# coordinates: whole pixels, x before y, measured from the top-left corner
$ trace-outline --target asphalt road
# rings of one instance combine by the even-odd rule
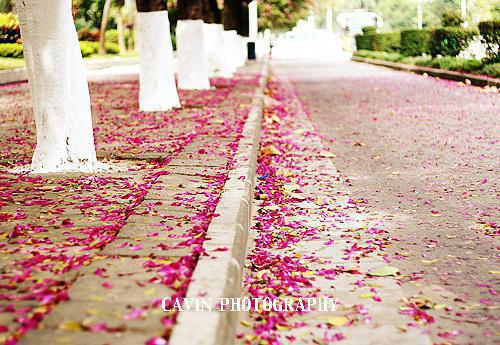
[[[356,197],[367,198],[369,211],[384,214],[385,227],[392,242],[386,259],[400,269],[399,281],[409,301],[419,305],[436,319],[427,323],[431,337],[435,343],[488,344],[498,341],[498,270],[498,227],[499,209],[498,178],[500,171],[499,137],[500,129],[499,95],[494,91],[353,62],[335,63],[312,61],[274,61],[273,70],[277,75],[289,78],[295,86],[306,109],[336,156],[333,160],[336,167],[347,178]]]

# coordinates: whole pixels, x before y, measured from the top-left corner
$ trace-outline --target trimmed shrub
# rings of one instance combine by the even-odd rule
[[[118,30],[114,29],[110,29],[112,30],[107,30],[105,34],[105,38],[106,42],[108,42],[118,44]],[[126,47],[130,46],[129,45],[129,40],[131,37],[131,31],[127,29],[125,30],[124,31],[124,39]],[[132,39],[133,41],[133,36]]]
[[[81,52],[83,57],[87,57],[96,53],[97,52],[97,48],[95,44],[97,42],[81,41],[79,43]]]
[[[99,40],[99,30],[95,29],[90,29],[86,27],[84,27],[78,31],[78,39],[81,41],[85,41],[98,42]]]
[[[490,21],[486,21],[480,22],[478,26],[482,39],[481,41],[486,45],[486,56],[485,61],[492,63],[500,62],[500,20],[494,20]]]
[[[85,41],[80,41],[80,48],[82,52],[82,56],[86,57],[93,54],[97,54],[99,49],[99,42]],[[105,45],[106,53],[111,54],[118,54],[119,52],[119,47],[116,43],[106,42]]]
[[[120,50],[118,44],[110,42],[106,42],[105,45],[106,52],[109,54],[119,54],[120,52]]]
[[[0,13],[0,43],[21,43],[21,37],[19,23],[17,16],[13,14],[9,13]]]
[[[363,35],[371,35],[376,33],[376,26],[365,26],[367,27],[363,27],[362,30]]]
[[[18,58],[23,57],[23,48],[22,44],[16,43],[1,43],[0,46],[0,57],[5,57]]]
[[[407,56],[420,56],[423,54],[430,54],[430,48],[431,30],[401,30],[400,47],[400,51],[402,55]]]
[[[468,47],[474,36],[479,33],[475,30],[466,30],[459,28],[447,27],[433,30],[431,35],[430,46],[430,53],[434,56],[440,55],[443,56],[455,56]]]
[[[444,12],[441,17],[441,25],[444,27],[459,27],[464,23],[463,19],[461,15],[462,14],[457,11],[453,10],[449,10],[445,12]]]
[[[372,35],[371,40],[371,46],[372,50],[376,51],[380,51],[391,52],[399,51],[400,47],[400,32],[390,32],[377,34]]]
[[[372,35],[357,35],[356,34],[355,39],[357,50],[372,50],[372,45],[371,41],[372,39]]]
[[[488,64],[483,67],[482,73],[496,78],[500,78],[500,63],[495,63],[493,64]]]

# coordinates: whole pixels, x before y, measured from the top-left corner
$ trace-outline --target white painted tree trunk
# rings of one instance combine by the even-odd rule
[[[209,74],[216,75],[221,69],[222,61],[224,57],[223,52],[224,54],[223,45],[224,47],[223,30],[223,26],[219,24],[204,23],[204,28],[205,48],[207,53],[209,70]]]
[[[37,136],[37,145],[33,156],[31,168],[33,172],[56,172],[79,171],[86,172],[95,171],[97,164],[93,134],[89,92],[84,67],[72,15],[71,1],[56,1],[16,0],[16,6],[19,17],[25,57],[33,105]]]
[[[221,76],[228,77],[232,77],[237,70],[237,62],[236,39],[237,35],[235,30],[224,30],[223,33],[223,38],[224,42],[223,49],[224,58],[222,59],[222,63],[220,72]]]
[[[210,88],[208,61],[208,56],[206,52],[204,38],[204,27],[203,20],[181,20],[177,21],[176,36],[178,60],[178,85],[180,89],[199,90],[205,90]]]
[[[173,108],[180,108],[180,104],[175,81],[172,44],[170,36],[170,27],[167,11],[156,11],[152,12],[138,12],[138,19],[139,25],[138,34],[140,61],[140,81],[139,106],[141,111],[167,111]]]

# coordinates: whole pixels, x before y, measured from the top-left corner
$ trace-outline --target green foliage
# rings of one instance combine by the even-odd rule
[[[85,41],[80,41],[80,48],[83,57],[87,57],[91,55],[99,53],[98,52],[99,46],[99,42]],[[106,42],[105,45],[106,53],[111,54],[119,54],[119,47],[117,44],[110,42]]]
[[[177,50],[176,41],[176,34],[172,32],[171,31],[171,35],[170,33],[173,49],[174,51]]]
[[[363,35],[368,35],[375,34],[376,32],[376,27],[374,26],[365,26],[367,27],[363,27],[362,30]]]
[[[406,64],[423,66],[429,63],[432,59],[432,57],[430,56],[407,56],[402,59],[401,62]]]
[[[460,13],[454,10],[447,10],[442,14],[441,19],[441,25],[444,27],[460,27],[463,23],[464,22],[462,18]]]
[[[380,51],[359,50],[353,55],[357,56],[367,58],[382,60],[386,61],[397,62],[401,61],[404,57],[401,54],[392,52],[392,53],[381,51]]]
[[[430,54],[430,47],[429,45],[431,37],[431,30],[401,30],[400,45],[400,51],[402,55],[407,56],[419,56],[423,54]]]
[[[355,39],[357,50],[372,50],[371,37],[371,35],[357,35],[356,34]]]
[[[94,44],[97,42],[84,41],[80,41],[79,43],[81,52],[83,57],[87,57],[96,53],[97,53],[97,51],[98,45]]]
[[[427,66],[435,68],[443,69],[447,70],[468,72],[475,71],[479,70],[483,68],[483,63],[478,60],[471,60],[458,58],[450,56],[444,56],[446,57],[435,58],[431,60]]]
[[[0,43],[0,57],[5,57],[18,58],[23,57],[23,49],[22,44],[14,43]]]
[[[105,42],[105,45],[106,53],[111,54],[119,54],[120,52],[120,50],[118,44],[109,42]]]
[[[11,13],[0,13],[0,43],[20,43],[21,37],[19,23],[17,16]]]
[[[486,56],[485,61],[492,63],[500,62],[500,20],[494,20],[490,21],[484,21],[479,23],[478,27],[482,38],[482,42],[486,45]]]
[[[398,51],[400,47],[400,32],[377,33],[373,33],[374,27],[366,27],[361,29],[368,34],[358,35],[355,36],[356,46],[358,50],[367,50],[380,51],[391,52]]]
[[[262,30],[266,29],[283,30],[288,30],[294,27],[299,20],[306,18],[309,13],[309,9],[312,2],[311,0],[297,0],[293,1],[281,0],[262,0],[258,2],[259,18],[259,26]]]
[[[376,51],[361,50],[354,53],[355,57],[356,56],[394,62],[398,62],[413,65],[425,67],[429,67],[448,70],[467,72],[477,72],[482,71],[485,73],[486,68],[480,60],[470,60],[447,56],[438,58],[434,58],[422,56],[418,57],[406,57],[398,53],[392,52],[392,53]],[[500,64],[496,64],[496,66],[492,65],[488,65],[489,75],[500,72]]]
[[[112,30],[107,30],[105,33],[105,41],[113,43],[118,44],[118,30],[114,29],[110,29]],[[124,30],[124,35],[125,45],[128,46],[129,44],[129,39],[132,38],[133,40],[133,36],[130,31],[131,30]]]
[[[440,55],[443,56],[456,56],[463,50],[467,48],[474,36],[478,34],[477,30],[467,30],[459,28],[448,27],[433,30],[431,35],[430,46],[430,53],[434,56]]]
[[[380,51],[391,52],[399,51],[400,47],[400,32],[389,32],[387,33],[381,33],[372,35],[371,40],[372,50],[376,51]]]
[[[75,24],[77,29],[79,30],[83,28],[94,29],[99,29],[102,17],[102,8],[103,10],[105,0],[75,0],[73,2],[74,6],[73,6],[75,14]]]
[[[492,64],[488,64],[483,67],[482,73],[496,78],[500,78],[500,63],[494,63]]]

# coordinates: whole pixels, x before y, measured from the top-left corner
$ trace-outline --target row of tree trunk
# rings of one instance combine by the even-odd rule
[[[96,157],[93,134],[89,92],[83,61],[73,20],[71,1],[16,0],[29,82],[33,105],[37,136],[37,143],[30,170],[36,172],[96,171],[99,166]],[[137,0],[140,61],[140,80],[139,103],[141,111],[165,111],[180,106],[174,73],[172,43],[170,39],[170,24],[165,0]],[[230,42],[231,46],[224,48],[225,55],[231,56],[242,47],[243,39],[237,35],[236,31],[242,36],[248,34],[248,17],[244,16],[249,1],[226,0],[223,14],[225,32],[221,25],[204,23],[216,23],[222,19],[215,0],[179,0],[180,26],[178,33],[182,46],[179,52],[179,63],[184,70],[185,84],[189,86],[195,84],[192,88],[210,88],[206,67],[199,67],[208,61],[196,60],[205,55],[206,44],[204,40],[205,25],[214,25],[219,29],[221,42]],[[104,17],[108,15],[111,2],[107,0],[104,9]],[[103,36],[107,20],[103,18],[101,32]]]

